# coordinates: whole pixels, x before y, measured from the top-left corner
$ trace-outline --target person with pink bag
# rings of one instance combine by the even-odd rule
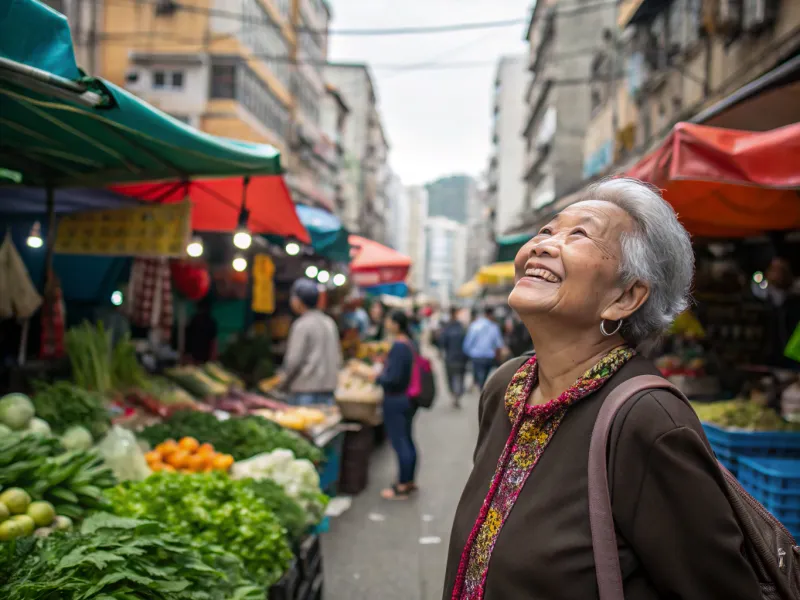
[[[411,338],[409,318],[401,311],[393,311],[386,319],[384,328],[394,341],[377,381],[384,391],[384,426],[393,448],[397,455],[399,470],[397,483],[382,491],[382,497],[388,500],[406,499],[410,493],[416,490],[415,479],[417,460],[417,451],[412,434],[412,422],[418,407],[411,399],[409,393],[414,384],[413,379],[417,350]]]

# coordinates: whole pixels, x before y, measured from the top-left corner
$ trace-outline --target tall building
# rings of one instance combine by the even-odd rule
[[[407,244],[404,251],[412,260],[412,264],[408,279],[411,286],[418,291],[424,290],[426,286],[425,252],[426,248],[426,237],[425,222],[428,217],[428,194],[425,186],[406,186],[405,191],[408,212],[407,213]]]
[[[385,170],[388,151],[388,143],[384,134],[371,75],[367,66],[363,64],[329,64],[325,71],[327,80],[342,93],[350,109],[344,141],[345,159],[345,177],[351,187],[358,192],[347,199],[342,214],[343,221],[350,230],[380,242],[385,241]]]
[[[526,144],[526,153],[523,176],[527,186],[524,209],[528,215],[547,210],[547,206],[558,198],[580,186],[582,180],[583,162],[582,156],[584,133],[590,118],[591,106],[588,82],[592,69],[592,53],[606,44],[606,33],[615,21],[615,6],[612,2],[581,6],[554,0],[539,0],[533,7],[526,38],[529,43],[529,69],[531,74],[525,94],[527,113],[523,136]]]
[[[397,174],[389,170],[387,178],[386,190],[387,202],[386,220],[387,244],[399,252],[409,255],[409,216],[410,209],[408,195],[405,187]]]
[[[426,218],[424,229],[425,255],[424,259],[425,279],[424,291],[429,295],[439,300],[442,304],[447,305],[455,298],[456,289],[465,282],[466,270],[467,225],[445,217],[436,216]]]
[[[471,207],[474,207],[476,188],[476,184],[472,177],[465,175],[454,175],[443,177],[426,185],[426,189],[428,193],[428,203],[429,217],[444,217],[465,225],[469,220]]]
[[[473,213],[468,224],[468,241],[466,251],[466,279],[470,279],[476,274],[480,267],[494,262],[496,251],[496,240],[494,220],[495,208],[490,204],[488,188],[484,177],[477,187],[476,200],[476,208]]]
[[[350,191],[347,187],[344,175],[344,161],[345,157],[344,138],[349,108],[339,91],[330,84],[326,84],[326,94],[323,100],[320,113],[321,127],[324,135],[333,142],[335,153],[331,158],[333,168],[325,169],[330,177],[321,179],[320,186],[324,192],[332,194],[335,199],[336,212],[340,214],[346,204],[345,198]],[[327,167],[331,166],[330,161]]]
[[[526,55],[502,56],[498,62],[494,88],[492,146],[492,152],[487,174],[488,184],[485,201],[494,211],[495,221],[495,234],[499,236],[518,223],[524,207],[525,193],[525,184],[523,180],[523,170],[526,146],[522,134],[524,128],[527,108],[523,98],[529,76]]]

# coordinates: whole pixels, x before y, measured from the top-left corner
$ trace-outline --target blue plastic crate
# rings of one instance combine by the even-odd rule
[[[740,457],[738,478],[743,487],[785,526],[796,538],[800,533],[800,460],[784,458],[762,458]]]
[[[738,476],[738,462],[740,457],[763,458],[791,458],[800,459],[800,432],[756,432],[728,430],[709,423],[703,423],[703,427],[717,457],[734,475]]]
[[[343,432],[339,432],[323,449],[325,462],[320,471],[320,486],[323,492],[330,496],[335,496],[337,492],[337,486],[339,481],[341,466],[341,461],[344,438]]]

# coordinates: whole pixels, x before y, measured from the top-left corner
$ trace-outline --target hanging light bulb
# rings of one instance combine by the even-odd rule
[[[188,245],[186,250],[188,255],[193,258],[197,258],[203,255],[204,249],[202,239],[198,237],[194,237]]]
[[[319,272],[319,268],[314,265],[310,265],[306,268],[305,273],[306,277],[312,279],[316,278]]]
[[[111,295],[111,301],[112,305],[117,306],[117,307],[122,305],[124,297],[122,291],[116,289]]]
[[[248,250],[252,243],[252,237],[248,230],[241,228],[234,234],[233,241],[234,246],[242,250]]]
[[[299,254],[301,249],[299,244],[295,242],[290,242],[286,244],[285,249],[286,253],[290,256],[295,256]]]
[[[327,283],[330,279],[330,274],[329,272],[325,270],[320,270],[317,276],[318,281],[323,284]]]
[[[233,269],[238,272],[242,272],[246,270],[248,265],[247,259],[241,256],[238,256],[233,259],[232,264]]]
[[[333,284],[338,287],[342,286],[346,283],[347,279],[345,275],[341,273],[337,273],[333,278]]]
[[[43,247],[44,242],[41,236],[41,228],[38,221],[33,224],[30,233],[26,241],[27,246],[36,249]]]

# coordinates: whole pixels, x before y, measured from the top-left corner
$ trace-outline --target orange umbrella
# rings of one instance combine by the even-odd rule
[[[401,282],[405,281],[411,264],[411,259],[407,256],[400,253],[377,242],[355,235],[349,235],[352,260],[350,267],[352,277],[355,284],[360,287],[370,287],[383,284]]]
[[[790,230],[800,228],[800,197],[797,192],[800,187],[800,123],[765,132],[747,132],[679,122],[660,147],[639,161],[626,175],[651,183],[663,189],[664,196],[674,207],[684,225],[693,235],[703,237],[749,237],[773,230]]]
[[[221,232],[232,232],[238,228],[243,198],[247,199],[245,207],[249,211],[248,228],[252,233],[267,234],[294,238],[304,243],[310,243],[309,233],[300,221],[294,204],[282,176],[251,176],[245,188],[245,178],[241,177],[218,179],[197,179],[186,182],[155,182],[115,185],[110,188],[118,193],[145,201],[168,203],[183,201],[188,196],[192,202],[192,228],[196,231]]]

